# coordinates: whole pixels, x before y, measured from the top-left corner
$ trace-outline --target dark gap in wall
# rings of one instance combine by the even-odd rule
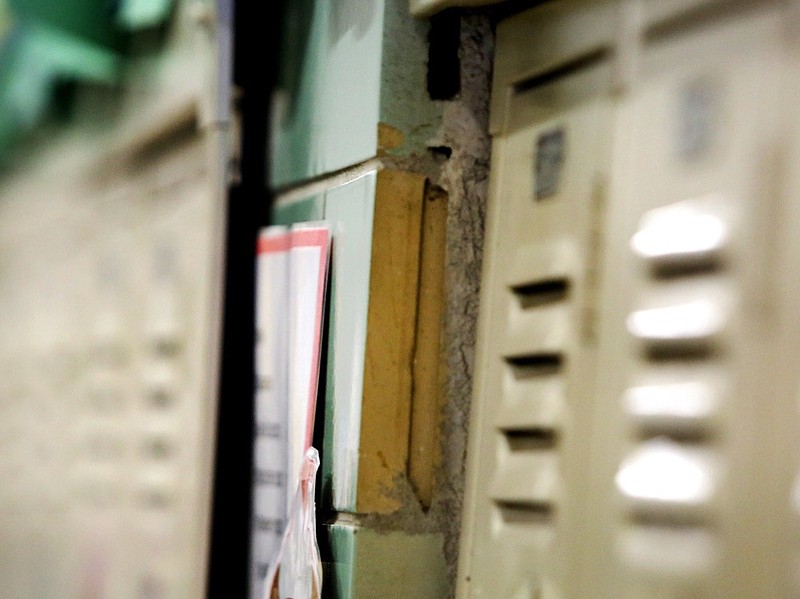
[[[428,150],[436,162],[439,163],[443,162],[449,159],[452,155],[452,148],[448,146],[443,145],[441,146],[434,146],[428,147]]]
[[[461,83],[459,49],[461,28],[460,18],[460,12],[454,9],[448,9],[433,16],[430,20],[430,28],[428,36],[429,47],[427,86],[429,95],[432,100],[452,100],[460,91]]]
[[[314,429],[312,440],[313,447],[317,448],[320,454],[320,467],[317,472],[315,497],[317,518],[316,525],[317,538],[323,569],[322,599],[327,599],[332,596],[331,589],[336,588],[334,561],[332,543],[325,523],[329,520],[335,520],[331,483],[331,478],[324,479],[322,469],[325,436],[333,432],[326,430],[326,406],[328,366],[328,351],[331,311],[331,280],[329,275],[326,287],[322,334],[321,341],[319,384],[317,392]],[[330,273],[331,265],[330,261],[328,267]]]
[[[320,464],[322,464],[324,443],[327,431],[325,425],[328,367],[329,353],[328,349],[331,313],[331,283],[329,274],[326,286],[323,325],[321,335],[321,348],[319,362],[319,383],[317,391],[314,427],[312,439],[312,446],[318,450],[320,455]],[[321,516],[320,521],[333,512],[332,491],[330,487],[330,480],[324,481],[322,475],[322,466],[317,471],[315,500],[317,505],[317,513]],[[329,260],[328,268],[330,273],[331,264]],[[318,539],[322,540],[322,536],[318,535]]]
[[[255,304],[254,299],[255,211],[245,189],[239,185],[229,192],[222,338],[213,496],[210,557],[208,577],[208,598],[246,597],[248,585],[251,497],[253,454],[254,400],[255,380],[253,362]]]

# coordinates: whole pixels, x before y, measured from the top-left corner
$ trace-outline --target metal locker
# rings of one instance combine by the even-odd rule
[[[551,2],[500,23],[492,103],[493,163],[458,592],[459,597],[669,598],[788,597],[798,595],[797,485],[798,382],[792,357],[800,332],[792,304],[800,286],[798,243],[791,231],[798,221],[798,120],[791,105],[800,87],[797,7],[791,3],[760,1],[643,0],[626,2]]]
[[[467,517],[462,545],[460,597],[565,597],[577,573],[587,492],[589,443],[593,399],[590,385],[595,362],[594,331],[591,312],[597,281],[596,246],[609,165],[607,152],[612,128],[612,61],[604,48],[611,30],[600,25],[597,31],[607,35],[587,37],[574,46],[550,47],[529,59],[523,70],[512,64],[498,66],[494,92],[496,133],[493,151],[493,178],[488,225],[467,494]],[[517,52],[537,52],[523,33],[532,25],[540,36],[557,40],[575,5],[568,4],[547,11],[542,18],[505,23],[498,32],[498,61],[517,58]],[[606,21],[614,15],[602,2],[599,13]]]
[[[787,350],[797,342],[796,324],[782,296],[797,276],[780,265],[787,259],[787,227],[797,223],[784,218],[793,199],[786,186],[797,163],[791,147],[795,118],[786,103],[794,94],[797,57],[791,16],[784,3],[673,3],[640,2],[634,74],[620,98],[615,136],[608,236],[599,351],[603,358],[597,381],[598,412],[593,434],[593,484],[598,502],[592,520],[597,544],[586,557],[584,589],[601,587],[603,597],[787,597],[789,542],[787,528],[791,455],[787,444],[796,425],[794,390]]]

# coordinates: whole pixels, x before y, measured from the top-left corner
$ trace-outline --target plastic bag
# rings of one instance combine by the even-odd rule
[[[319,466],[319,454],[315,448],[310,447],[305,454],[298,486],[292,503],[289,517],[279,551],[267,574],[264,599],[319,599],[321,595],[322,579],[322,565],[316,535],[315,501],[314,503],[316,473]]]

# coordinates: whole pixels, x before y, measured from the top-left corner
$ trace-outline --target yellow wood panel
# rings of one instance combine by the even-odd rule
[[[443,386],[441,363],[441,336],[445,297],[444,275],[446,244],[447,196],[440,188],[430,186],[425,197],[423,211],[415,353],[413,359],[413,388],[412,392],[409,461],[409,476],[413,487],[423,507],[427,509],[432,499],[436,469],[439,463],[440,398]]]
[[[390,513],[402,505],[393,492],[396,480],[406,475],[412,386],[412,370],[417,312],[420,247],[425,178],[417,174],[384,170],[378,174],[376,190],[362,413],[358,481],[357,512]]]
[[[403,502],[416,499],[426,508],[430,505],[439,458],[440,398],[442,386],[440,342],[444,304],[444,275],[447,198],[443,191],[428,186],[424,175],[384,169],[377,176],[361,426],[356,510],[360,513],[391,513],[402,507]]]

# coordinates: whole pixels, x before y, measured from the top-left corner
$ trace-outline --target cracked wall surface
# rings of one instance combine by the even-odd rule
[[[429,509],[423,509],[405,472],[395,477],[389,495],[395,508],[389,513],[360,513],[355,518],[359,527],[385,534],[427,535],[439,539],[447,572],[447,593],[454,596],[462,506],[466,474],[465,466],[482,261],[485,215],[488,186],[491,142],[488,131],[489,119],[489,102],[494,40],[490,17],[478,12],[465,12],[461,18],[460,61],[461,90],[454,99],[441,102],[442,118],[439,130],[427,140],[428,154],[398,157],[385,154],[381,159],[387,168],[418,173],[427,177],[431,185],[447,197],[445,272],[445,303],[442,324],[441,359],[444,373],[440,400],[438,440],[440,446],[432,498]]]
[[[461,92],[456,100],[444,103],[441,145],[452,148],[452,154],[443,166],[440,183],[450,196],[447,229],[446,288],[446,305],[444,325],[444,348],[447,377],[442,415],[442,449],[438,495],[432,517],[437,519],[444,536],[444,547],[451,587],[454,591],[460,525],[466,472],[465,466],[480,282],[490,155],[490,138],[488,132],[489,100],[493,51],[493,34],[488,16],[467,12],[461,22]]]

